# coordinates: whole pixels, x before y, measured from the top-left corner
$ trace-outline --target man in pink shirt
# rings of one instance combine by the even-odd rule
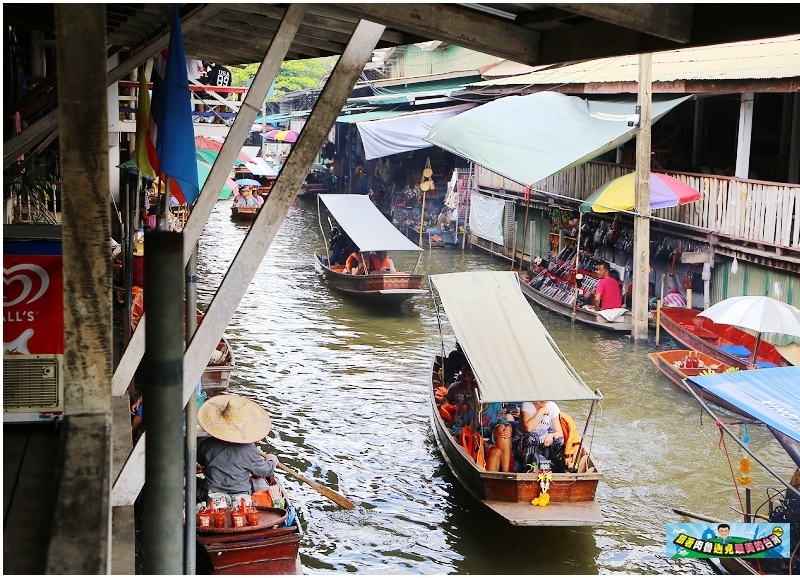
[[[621,292],[618,281],[609,275],[610,269],[609,264],[605,261],[601,261],[597,267],[597,272],[599,280],[592,299],[594,307],[596,311],[618,308],[622,306]]]

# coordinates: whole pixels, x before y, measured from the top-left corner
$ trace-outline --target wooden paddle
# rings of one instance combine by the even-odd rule
[[[342,507],[349,510],[355,509],[355,504],[344,496],[329,488],[316,483],[285,465],[278,461],[277,468],[284,472],[307,484],[318,492],[330,499]],[[259,454],[266,459],[267,454],[259,449]]]

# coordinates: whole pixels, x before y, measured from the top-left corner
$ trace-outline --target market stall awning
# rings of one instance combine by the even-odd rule
[[[612,150],[635,136],[637,128],[628,124],[635,114],[636,98],[586,99],[554,92],[541,92],[523,96],[512,96],[501,98],[437,123],[425,138],[430,143],[471,160],[492,171],[524,185],[534,184],[558,172],[584,163],[607,151]],[[653,123],[691,96],[665,99],[653,96],[652,117]]]
[[[742,410],[772,428],[796,441],[800,441],[800,367],[791,366],[785,367],[740,371],[687,378],[688,383],[711,393]]]
[[[597,398],[567,361],[521,292],[517,273],[508,271],[481,271],[433,275],[429,276],[439,295],[458,342],[464,351],[478,381],[480,398],[483,403],[513,401],[553,400],[559,401]]]
[[[368,160],[420,149],[432,146],[425,138],[435,124],[464,112],[476,106],[473,102],[436,109],[410,112],[387,118],[358,122],[357,126],[364,146],[365,159]]]
[[[395,227],[375,206],[367,195],[349,194],[318,194],[318,201],[324,203],[339,226],[362,251],[421,251],[422,249],[412,242]]]

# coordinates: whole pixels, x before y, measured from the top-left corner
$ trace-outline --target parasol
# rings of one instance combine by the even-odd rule
[[[196,150],[196,155],[197,159],[208,164],[213,165],[219,155],[219,150],[212,150],[198,147]],[[237,158],[234,162],[234,166],[244,166],[246,162],[241,159]]]
[[[253,179],[245,178],[241,179],[239,179],[235,181],[236,185],[240,186],[251,186],[262,187],[261,183]]]
[[[227,199],[234,195],[238,194],[238,186],[232,179],[227,178],[222,188],[219,193],[219,199]],[[199,160],[197,161],[198,179],[201,191],[205,183],[211,170],[211,165],[210,165]]]
[[[213,151],[220,151],[222,147],[223,143],[219,141],[203,136],[195,136],[195,144],[196,148],[205,149]],[[241,151],[237,154],[237,158],[244,162],[253,162],[252,158]]]
[[[635,171],[609,182],[603,185],[580,205],[580,213],[586,213],[591,211],[602,213],[632,210],[635,206]],[[700,192],[679,180],[666,174],[658,173],[650,173],[650,209],[658,209],[672,207],[700,200],[701,196]]]
[[[291,143],[297,142],[298,134],[296,131],[290,130],[274,130],[266,133],[265,138],[269,140]]]
[[[753,354],[753,364],[757,359],[757,353],[762,333],[773,333],[800,337],[800,309],[776,299],[766,296],[740,296],[723,300],[697,315],[709,318],[716,323],[736,326],[755,331],[757,335]]]

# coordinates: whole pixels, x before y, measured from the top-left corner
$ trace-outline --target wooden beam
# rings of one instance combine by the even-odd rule
[[[47,574],[106,574],[110,572],[111,549],[111,400],[110,381],[113,363],[113,342],[111,265],[107,254],[107,241],[110,235],[108,106],[106,74],[105,4],[56,4],[57,65],[60,101],[59,115],[62,200],[63,272],[64,314],[65,448],[46,570]]]
[[[694,10],[694,4],[670,3],[600,3],[596,4],[588,3],[581,4],[554,4],[548,5],[554,8],[603,22],[672,41],[685,44],[691,41]]]
[[[362,17],[430,39],[445,41],[469,49],[526,64],[537,64],[538,60],[540,33],[516,26],[510,21],[501,20],[488,15],[447,4],[429,3],[406,4],[402,3],[375,3],[373,4],[339,4],[331,5],[336,11]]]

